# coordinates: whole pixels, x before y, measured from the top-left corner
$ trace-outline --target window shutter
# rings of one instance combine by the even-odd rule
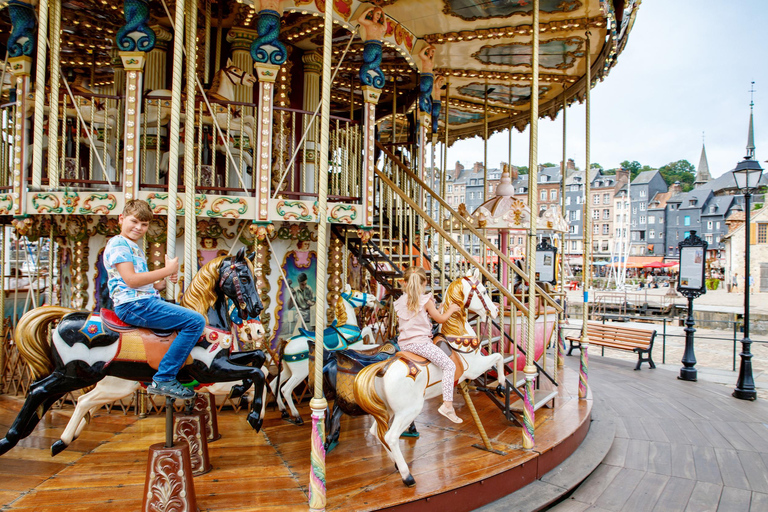
[[[750,223],[750,239],[749,244],[751,245],[755,245],[757,240],[757,223]]]

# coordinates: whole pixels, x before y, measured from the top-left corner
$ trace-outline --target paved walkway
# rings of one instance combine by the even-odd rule
[[[550,509],[557,512],[606,511],[768,511],[768,401],[747,402],[731,398],[732,387],[701,380],[695,383],[677,380],[677,372],[664,369],[633,371],[634,362],[596,356],[590,358],[590,384],[594,398],[593,419],[615,421],[616,434],[612,447],[601,464],[567,499]],[[575,368],[578,362],[576,357],[567,358],[567,364]]]

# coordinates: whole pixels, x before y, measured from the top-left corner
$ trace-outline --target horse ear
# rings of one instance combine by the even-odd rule
[[[255,263],[256,256],[256,252],[255,251],[245,256],[253,263]]]
[[[228,57],[226,66],[229,67],[233,66],[234,64],[231,58],[229,58]]]
[[[235,261],[241,262],[244,261],[246,251],[245,247],[243,247],[237,252],[236,256]]]
[[[352,289],[350,284],[347,284],[344,289],[344,293],[349,294],[351,293]]]

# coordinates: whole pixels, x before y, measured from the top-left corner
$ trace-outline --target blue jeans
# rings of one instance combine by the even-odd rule
[[[177,335],[166,354],[162,359],[153,379],[158,382],[166,382],[175,379],[179,371],[203,332],[206,322],[205,317],[194,311],[162,300],[156,297],[151,297],[115,306],[115,312],[122,321],[135,326],[149,328],[178,331]]]

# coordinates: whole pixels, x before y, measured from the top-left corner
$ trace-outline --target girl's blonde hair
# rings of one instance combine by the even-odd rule
[[[413,312],[417,312],[419,308],[420,298],[425,292],[426,288],[427,278],[426,272],[423,267],[415,266],[411,266],[406,269],[404,276],[404,284],[403,291],[407,297],[407,309]]]

